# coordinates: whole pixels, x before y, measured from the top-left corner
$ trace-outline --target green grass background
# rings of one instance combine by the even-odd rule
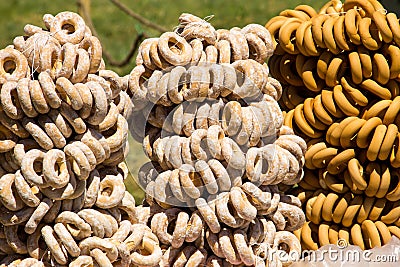
[[[172,31],[178,23],[178,18],[181,13],[186,12],[191,13],[203,18],[212,15],[214,16],[210,21],[215,28],[230,28],[235,26],[242,27],[250,23],[258,23],[264,25],[269,19],[285,9],[294,7],[300,4],[308,4],[318,9],[327,1],[319,0],[217,0],[198,0],[194,1],[188,0],[121,0],[130,8],[144,17]],[[157,36],[161,33],[145,27],[121,11],[108,0],[92,0],[91,7],[92,20],[99,34],[104,48],[116,59],[123,59],[128,52],[130,47],[138,32],[143,31],[149,36]],[[70,1],[60,0],[1,0],[0,5],[0,47],[2,48],[11,43],[16,36],[23,35],[23,27],[27,24],[32,24],[44,27],[42,19],[43,14],[49,13],[54,15],[59,12],[67,10],[77,12],[77,4],[75,0]],[[126,182],[128,190],[139,200],[143,197],[143,193],[136,185],[133,177],[137,176],[137,171],[146,160],[140,144],[130,138],[130,152],[127,160],[132,176]],[[130,64],[122,68],[110,68],[122,75],[128,74],[134,66],[134,59]]]

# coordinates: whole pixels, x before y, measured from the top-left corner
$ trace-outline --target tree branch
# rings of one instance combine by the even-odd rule
[[[133,57],[141,42],[147,37],[145,33],[140,33],[136,38],[132,44],[132,45],[128,53],[124,59],[120,61],[117,61],[112,58],[109,54],[107,56],[106,54],[104,55],[110,65],[117,67],[122,67],[128,64]]]
[[[140,44],[143,39],[148,37],[145,33],[140,33],[133,42],[131,47],[126,57],[120,61],[115,60],[111,55],[105,48],[103,44],[103,55],[108,64],[112,66],[118,67],[122,67],[128,64],[134,55]],[[77,0],[78,10],[79,14],[81,15],[92,32],[93,35],[100,38],[94,26],[90,13],[90,0]]]
[[[160,32],[166,32],[169,30],[157,24],[152,22],[136,13],[129,8],[118,0],[110,0],[111,2],[128,15],[132,17],[141,23],[146,26],[154,29]]]

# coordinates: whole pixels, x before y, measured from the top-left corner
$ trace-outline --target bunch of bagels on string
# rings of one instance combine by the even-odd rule
[[[396,14],[387,12],[380,2],[373,0],[347,0],[343,1],[329,1],[318,12],[306,5],[301,5],[292,10],[285,10],[265,24],[277,46],[273,56],[269,60],[270,74],[282,84],[283,92],[280,105],[285,112],[284,125],[291,127],[295,133],[307,140],[307,151],[305,155],[305,175],[298,187],[290,192],[300,198],[307,220],[303,227],[295,232],[301,242],[302,249],[316,249],[327,244],[335,244],[340,240],[359,246],[363,249],[382,246],[390,241],[392,236],[400,237],[399,203],[400,197],[400,149],[399,115],[400,91],[399,87],[400,77],[400,24]]]
[[[292,260],[284,261],[271,251],[280,251],[288,259],[290,255],[300,255],[300,242],[292,232],[302,227],[305,218],[300,199],[285,192],[302,179],[306,142],[283,124],[283,115],[277,102],[281,96],[282,89],[278,81],[270,77],[268,67],[265,62],[273,53],[274,47],[270,34],[263,26],[251,24],[242,28],[216,29],[208,22],[190,14],[182,14],[179,19],[180,25],[172,32],[163,33],[160,37],[147,39],[140,45],[135,67],[129,75],[129,89],[134,105],[132,119],[137,127],[133,127],[133,136],[143,144],[143,148],[150,161],[139,168],[138,181],[147,194],[143,207],[151,211],[147,223],[159,238],[161,246],[165,251],[159,266],[289,266]]]
[[[134,197],[125,189],[124,180],[128,175],[128,169],[124,161],[129,149],[127,120],[130,116],[133,106],[128,92],[128,77],[120,77],[114,72],[105,68],[100,41],[90,31],[81,17],[73,12],[61,12],[55,16],[43,15],[44,28],[28,24],[24,28],[25,35],[16,37],[13,43],[0,51],[0,175],[0,266],[11,266],[135,266],[157,265],[162,255],[158,238],[147,225],[139,222]]]

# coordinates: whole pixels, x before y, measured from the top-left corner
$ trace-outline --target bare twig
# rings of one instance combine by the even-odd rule
[[[122,67],[128,64],[134,55],[138,48],[141,42],[147,37],[145,33],[140,33],[136,38],[132,44],[132,45],[128,53],[124,59],[120,61],[117,61],[110,57],[110,55],[106,56],[107,55],[104,55],[106,58],[109,64],[116,67]]]
[[[93,23],[91,17],[90,4],[91,0],[77,0],[78,9],[78,13],[82,16],[88,26],[91,30],[93,35],[97,36],[98,38],[98,35],[93,25]]]
[[[143,39],[148,37],[145,33],[139,33],[133,42],[131,47],[126,57],[120,61],[114,59],[109,52],[105,48],[103,44],[103,55],[108,64],[112,66],[118,67],[122,67],[128,64],[134,55],[140,44]],[[92,32],[93,35],[100,38],[95,28],[91,18],[90,9],[90,0],[77,0],[79,14],[81,15]]]
[[[136,13],[129,8],[118,0],[110,0],[110,1],[124,12],[135,19],[141,23],[146,26],[154,29],[160,32],[166,32],[169,30],[157,24],[152,22]]]

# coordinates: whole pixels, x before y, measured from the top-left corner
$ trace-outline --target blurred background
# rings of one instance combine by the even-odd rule
[[[0,4],[0,47],[2,48],[12,43],[15,37],[24,34],[23,29],[24,25],[31,24],[44,27],[42,20],[43,14],[49,13],[54,15],[62,11],[80,12],[85,19],[87,23],[91,23],[102,43],[107,67],[114,70],[121,76],[128,74],[135,64],[135,53],[137,46],[143,38],[159,36],[162,31],[172,31],[178,24],[178,18],[181,13],[190,13],[206,19],[216,28],[231,28],[235,26],[242,27],[250,23],[257,23],[263,25],[271,18],[285,9],[291,9],[300,4],[312,5],[317,11],[328,0],[198,0],[194,1],[180,0],[169,1],[163,0],[37,0],[2,0]],[[131,171],[131,176],[126,182],[127,188],[139,202],[143,197],[143,191],[135,185],[135,178],[138,170],[146,160],[140,144],[130,138],[130,152],[127,160],[127,164]],[[388,10],[400,14],[400,0],[381,1]]]

